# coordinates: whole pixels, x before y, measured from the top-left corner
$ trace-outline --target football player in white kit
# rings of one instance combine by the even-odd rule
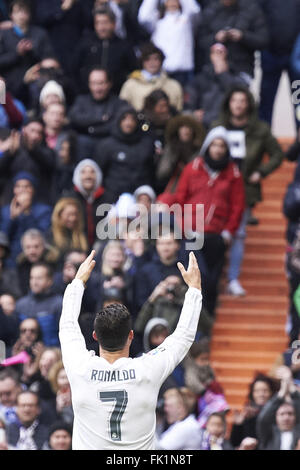
[[[201,276],[194,253],[190,252],[188,270],[179,262],[178,267],[184,280],[189,288],[187,292],[178,324],[175,330],[160,346],[146,354],[136,358],[129,358],[129,350],[133,337],[130,314],[124,305],[116,304],[109,305],[96,315],[93,336],[98,342],[100,357],[95,355],[94,351],[88,351],[78,322],[85,285],[95,265],[94,256],[96,251],[92,251],[79,268],[75,278],[67,287],[64,296],[59,331],[63,362],[71,386],[74,415],[72,450],[155,450],[156,410],[158,393],[161,385],[183,359],[194,341],[202,305]]]

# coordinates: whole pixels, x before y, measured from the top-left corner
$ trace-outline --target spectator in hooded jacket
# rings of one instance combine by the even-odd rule
[[[145,98],[153,91],[157,89],[161,89],[168,95],[171,105],[175,107],[178,111],[181,111],[183,106],[183,91],[179,82],[169,77],[162,67],[165,56],[161,50],[152,43],[146,43],[141,49],[141,56],[140,61],[142,65],[141,70],[135,70],[123,85],[120,93],[120,97],[125,100],[134,107],[137,111],[141,111],[143,107]]]
[[[204,62],[209,64],[209,59],[210,47],[216,43],[223,43],[228,50],[228,59],[230,66],[233,66],[235,71],[244,75],[247,82],[254,76],[254,51],[266,48],[269,40],[269,35],[265,19],[262,11],[256,2],[249,2],[246,0],[219,0],[212,2],[204,9],[198,37],[200,52],[206,58]]]
[[[270,174],[281,165],[284,155],[279,144],[273,135],[268,124],[258,119],[254,99],[248,88],[237,86],[230,90],[226,96],[218,119],[214,121],[213,126],[224,126],[227,130],[232,158],[239,167],[244,179],[246,195],[246,206],[241,223],[231,246],[228,274],[228,285],[227,289],[229,293],[236,296],[245,295],[245,291],[239,281],[240,270],[244,253],[246,230],[247,223],[257,224],[258,220],[252,216],[251,211],[262,199],[261,188],[263,179]],[[268,159],[263,160],[267,153]]]
[[[47,32],[41,28],[31,24],[31,9],[28,0],[13,0],[10,6],[10,16],[12,23],[12,28],[2,31],[0,45],[0,72],[7,81],[7,87],[18,99],[22,88],[23,78],[27,70],[46,56],[53,53],[52,47]]]
[[[102,185],[102,171],[94,160],[88,159],[83,159],[76,167],[74,171],[73,178],[74,189],[70,196],[74,196],[78,200],[82,207],[82,212],[85,218],[85,231],[90,249],[94,244],[96,240],[96,229],[97,223],[100,219],[96,214],[99,205],[104,202],[104,189]]]
[[[30,293],[26,296],[19,299],[16,305],[16,310],[20,320],[22,320],[29,316],[38,320],[42,330],[43,340],[46,346],[59,346],[58,331],[58,327],[62,304],[62,297],[53,292],[53,274],[51,269],[46,263],[35,263],[31,269],[30,276]]]
[[[239,226],[244,209],[244,186],[242,176],[237,166],[231,160],[229,141],[226,130],[222,127],[217,127],[208,134],[200,151],[200,155],[185,167],[179,180],[175,194],[163,193],[158,199],[169,204],[179,203],[183,209],[185,204],[192,204],[192,212],[189,224],[189,230],[197,233],[197,204],[204,204],[204,244],[202,249],[196,251],[198,262],[202,268],[204,298],[203,303],[210,313],[214,315],[220,277],[222,273],[226,248],[234,236]],[[186,219],[184,228],[188,228],[187,223]]]
[[[30,174],[25,172],[20,172],[15,176],[13,181],[14,187],[13,191],[14,195],[9,205],[2,207],[1,214],[0,228],[8,237],[10,241],[10,255],[6,262],[7,266],[16,267],[16,259],[22,250],[20,240],[25,231],[32,227],[40,230],[44,233],[48,232],[51,222],[52,207],[48,205],[40,203],[38,200],[34,200],[36,181],[34,177]]]
[[[88,77],[89,94],[76,96],[77,97],[69,113],[69,117],[72,128],[78,132],[79,158],[88,157],[92,158],[95,147],[98,141],[106,137],[110,136],[113,123],[116,116],[122,106],[126,105],[126,102],[121,99],[111,91],[113,83],[112,78],[107,70],[98,66],[91,70]]]
[[[138,15],[138,20],[151,34],[151,41],[162,50],[165,56],[164,64],[164,68],[171,77],[179,81],[183,86],[188,82],[192,75],[194,70],[194,27],[198,19],[199,22],[200,7],[196,1],[192,0],[166,0],[160,7],[157,0],[143,0]]]
[[[115,34],[116,20],[114,13],[108,8],[97,8],[94,13],[94,31],[87,35],[83,39],[75,50],[73,65],[73,70],[78,79],[78,85],[82,93],[88,92],[88,76],[90,69],[95,66],[99,66],[107,69],[114,78],[112,91],[118,94],[129,73],[135,69],[136,65],[136,57],[133,49],[126,39],[121,39]]]
[[[133,193],[140,186],[146,184],[151,185],[154,177],[154,143],[152,138],[148,133],[143,131],[136,112],[133,108],[129,107],[120,110],[113,128],[112,127],[111,136],[97,146],[95,153],[95,158],[103,173],[103,185],[105,189],[106,197],[106,201],[110,203],[114,203],[122,193]]]

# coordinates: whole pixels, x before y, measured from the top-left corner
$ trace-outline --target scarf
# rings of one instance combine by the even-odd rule
[[[18,450],[37,450],[37,446],[34,440],[33,436],[35,432],[35,430],[38,425],[38,420],[35,420],[27,429],[23,426],[20,427],[20,434],[19,439],[16,446]]]

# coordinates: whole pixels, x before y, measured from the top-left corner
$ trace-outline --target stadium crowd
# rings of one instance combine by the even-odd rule
[[[299,368],[292,361],[293,350],[282,351],[271,373],[254,377],[243,410],[234,412],[232,429],[228,434],[226,416],[230,406],[210,362],[210,344],[222,274],[226,270],[227,295],[240,296],[246,293],[239,279],[248,224],[259,224],[251,211],[262,199],[262,181],[287,159],[300,162],[300,132],[286,156],[271,131],[274,101],[282,72],[287,71],[291,83],[300,79],[300,0],[95,0],[0,0],[0,170],[0,339],[6,344],[6,358],[0,365],[0,450],[71,450],[73,415],[70,387],[61,358],[58,330],[64,290],[91,249],[96,249],[96,266],[85,290],[79,322],[88,348],[100,353],[92,335],[95,312],[112,302],[124,303],[132,313],[135,335],[130,354],[134,358],[160,345],[177,324],[187,288],[178,272],[177,261],[187,262],[189,250],[194,251],[202,274],[203,304],[195,342],[186,358],[165,381],[157,399],[157,449],[180,450],[300,450],[300,409]],[[294,181],[287,189],[283,210],[289,222],[287,268],[290,291],[291,342],[300,339],[300,242],[298,226],[300,222],[300,171],[297,166]],[[259,104],[250,92],[257,52],[260,56],[262,75]],[[199,230],[197,205],[203,204],[203,226]],[[299,106],[295,105],[296,129],[300,128]],[[167,211],[175,205],[182,209],[180,214]],[[204,236],[203,249],[193,249]]]

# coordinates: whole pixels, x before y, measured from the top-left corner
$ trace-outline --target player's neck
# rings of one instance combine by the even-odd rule
[[[122,350],[114,352],[111,352],[104,350],[100,347],[99,349],[99,353],[100,357],[104,358],[105,360],[111,364],[115,362],[117,360],[124,357],[124,358],[128,358],[129,356],[129,349],[127,348],[125,348]]]

